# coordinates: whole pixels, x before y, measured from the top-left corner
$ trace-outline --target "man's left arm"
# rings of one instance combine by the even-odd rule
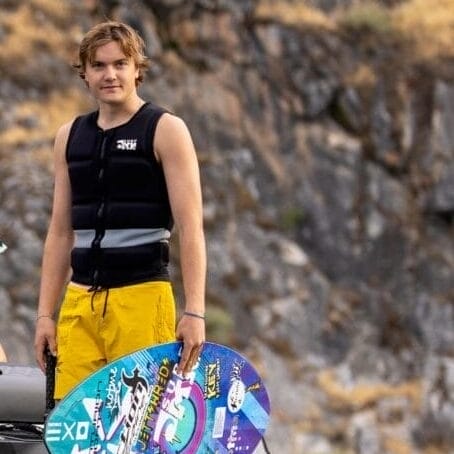
[[[185,342],[179,366],[179,372],[189,373],[196,363],[205,338],[205,319],[206,251],[203,224],[202,194],[201,189],[199,168],[195,149],[189,131],[185,124],[180,118],[166,113],[161,117],[156,130],[154,142],[154,151],[158,160],[162,163],[165,176],[170,203],[179,241],[180,251],[180,262],[182,273],[185,302],[184,313],[177,325],[176,338]]]

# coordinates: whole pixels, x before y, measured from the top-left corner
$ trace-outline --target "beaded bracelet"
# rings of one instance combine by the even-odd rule
[[[204,320],[205,320],[205,316],[203,315],[198,314],[193,312],[185,311],[184,311],[183,315],[185,315],[197,318]]]

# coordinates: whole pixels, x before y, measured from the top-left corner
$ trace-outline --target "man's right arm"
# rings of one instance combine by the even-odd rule
[[[42,370],[45,371],[45,350],[47,346],[53,354],[56,354],[56,330],[54,318],[57,305],[62,295],[64,287],[68,279],[70,270],[70,255],[73,244],[73,234],[71,222],[71,195],[68,171],[66,160],[66,146],[70,129],[72,123],[68,123],[60,128],[56,135],[54,147],[54,168],[55,174],[53,204],[51,218],[44,246],[41,275],[41,281],[36,323],[35,340],[35,353],[37,361]]]

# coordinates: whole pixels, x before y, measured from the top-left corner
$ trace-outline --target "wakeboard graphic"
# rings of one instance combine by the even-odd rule
[[[246,358],[228,347],[213,343],[205,343],[198,361],[191,372],[184,377],[180,376],[176,370],[182,346],[182,342],[173,342],[143,349],[114,361],[91,375],[67,395],[48,416],[45,427],[45,442],[50,454],[143,454],[214,454],[253,453],[264,433],[269,420],[270,404],[266,389],[258,373]]]

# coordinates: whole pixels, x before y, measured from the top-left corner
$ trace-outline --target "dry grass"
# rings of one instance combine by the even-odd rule
[[[301,1],[296,2],[289,0],[282,0],[278,1],[272,0],[261,0],[257,5],[255,11],[255,19],[277,21],[287,25],[296,26],[306,25],[308,26],[331,30],[335,29],[335,23],[325,14],[321,11],[308,5]]]
[[[425,448],[420,452],[423,454],[448,454],[446,448],[442,447],[435,447],[432,446]]]
[[[392,454],[413,454],[413,449],[408,441],[397,438],[385,437],[384,440],[384,446],[387,453]]]
[[[52,93],[46,101],[26,101],[21,103],[16,106],[14,113],[16,125],[11,127],[0,133],[0,142],[7,147],[14,147],[20,145],[41,142],[52,141],[58,128],[64,123],[69,121],[76,115],[86,110],[89,106],[88,97],[81,96],[80,90],[72,89],[64,92],[59,91]],[[37,121],[37,124],[29,127],[23,124],[29,121]]]
[[[46,16],[54,18],[58,20],[66,20],[70,16],[71,12],[70,2],[58,0],[29,0],[30,6],[33,11],[39,11],[45,14]]]
[[[377,75],[374,70],[371,66],[365,63],[359,63],[354,72],[345,75],[344,78],[345,83],[358,87],[370,88],[375,86],[377,79]]]
[[[410,40],[414,45],[414,52],[424,60],[447,57],[454,57],[454,0],[409,0],[392,11],[392,16],[394,27]]]
[[[67,55],[69,38],[74,30],[72,28],[64,29],[57,27],[54,22],[54,19],[62,18],[69,14],[65,6],[65,2],[60,2],[48,0],[34,0],[29,3],[21,5],[14,12],[3,12],[0,16],[0,25],[8,32],[2,42],[0,50],[0,60],[5,64],[12,62],[20,63],[20,61],[29,58],[36,50],[43,49],[49,49],[55,56],[64,57]]]
[[[386,383],[368,384],[358,384],[350,388],[347,388],[337,381],[333,371],[327,370],[320,373],[318,377],[318,383],[323,392],[328,396],[331,405],[335,408],[342,409],[359,410],[374,405],[380,400],[387,397],[405,397],[411,402],[415,409],[421,408],[422,383],[418,380],[403,383],[394,386]]]
[[[310,6],[310,1],[274,0],[262,0],[256,6],[255,15],[257,19],[277,21],[287,25],[298,26],[307,26],[335,32],[341,29],[353,30],[357,32],[366,31],[382,36],[392,35],[411,45],[409,50],[414,60],[426,60],[454,57],[454,0],[408,0],[393,8],[387,7],[377,0],[360,0],[345,8],[340,8],[328,15],[314,7]]]

